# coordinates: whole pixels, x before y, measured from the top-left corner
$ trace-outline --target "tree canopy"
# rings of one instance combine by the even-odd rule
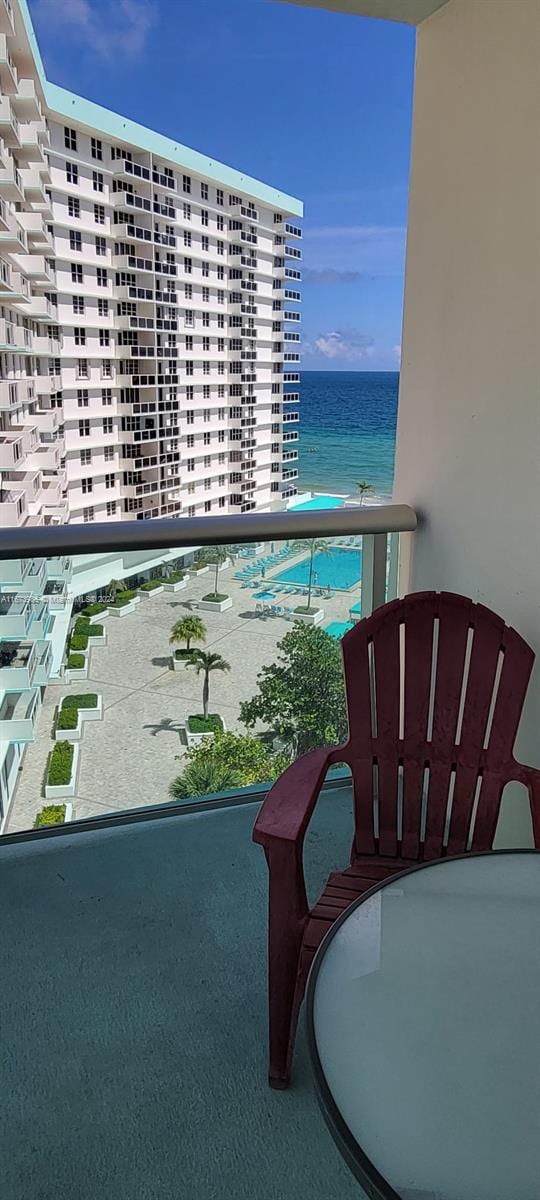
[[[174,799],[186,799],[220,791],[273,780],[289,765],[290,758],[283,754],[272,754],[256,737],[228,732],[220,732],[205,740],[199,745],[187,751],[183,761],[183,770],[171,784],[169,794]]]
[[[339,645],[330,635],[318,628],[296,623],[278,644],[278,656],[274,663],[263,667],[257,678],[259,692],[251,699],[240,704],[241,721],[250,729],[259,721],[280,735],[295,756],[322,745],[339,743],[347,737],[347,724],[344,683]]]

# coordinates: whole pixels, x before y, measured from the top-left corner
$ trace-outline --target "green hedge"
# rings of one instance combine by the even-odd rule
[[[71,651],[83,651],[88,649],[88,635],[80,633],[71,633],[69,646]]]
[[[147,591],[152,591],[157,588],[162,586],[162,581],[159,579],[155,579],[146,581],[140,585],[140,590]]]
[[[202,715],[197,714],[188,716],[187,727],[190,733],[214,732],[221,732],[223,729],[223,723],[221,717],[217,714],[209,714],[206,718]]]
[[[98,603],[96,602],[85,607],[82,611],[82,616],[88,618],[99,615],[108,610],[109,605],[105,603]]]
[[[76,728],[78,720],[78,713],[79,709],[90,708],[97,708],[98,698],[97,694],[91,693],[75,695],[66,696],[62,701],[55,724],[55,730],[71,730]]]
[[[45,806],[37,813],[33,827],[36,829],[41,827],[60,824],[65,822],[66,804],[51,804]]]
[[[67,663],[68,669],[84,669],[86,663],[86,659],[84,655],[79,653],[69,653]]]
[[[162,583],[171,583],[169,584],[180,582],[184,579],[185,572],[181,570],[173,572],[161,580]]]
[[[57,743],[49,756],[47,770],[47,784],[51,786],[61,786],[70,783],[74,751],[74,745],[68,741],[62,741]]]
[[[104,632],[104,627],[100,624],[93,624],[88,626],[87,635],[89,638],[94,637],[102,637]]]
[[[72,631],[76,634],[83,634],[87,632],[90,627],[90,618],[80,615],[76,620]]]
[[[126,590],[126,591],[118,593],[113,603],[108,607],[120,608],[126,606],[136,595],[136,591],[132,590]]]
[[[205,601],[218,602],[222,602],[230,597],[226,594],[218,593],[211,592],[211,593],[206,594],[201,598]]]

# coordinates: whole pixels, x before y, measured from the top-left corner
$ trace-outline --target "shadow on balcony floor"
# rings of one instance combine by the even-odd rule
[[[279,1094],[267,1089],[265,967],[266,873],[262,852],[249,841],[256,808],[251,805],[2,847],[0,851],[0,884],[3,1047],[0,1064],[2,1200],[163,1200],[177,1196],[185,1200],[294,1200],[304,1196],[321,1200],[359,1200],[362,1194],[338,1155],[317,1108],[303,1034],[299,1038],[291,1091]],[[345,863],[350,835],[350,796],[345,789],[322,796],[306,848],[310,882],[316,888],[333,866]]]

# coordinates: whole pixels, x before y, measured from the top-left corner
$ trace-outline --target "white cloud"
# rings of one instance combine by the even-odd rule
[[[401,342],[392,348],[392,353],[394,356],[399,367],[401,361]]]
[[[51,25],[57,29],[59,37],[78,43],[104,60],[111,60],[120,55],[133,60],[139,57],[145,47],[148,35],[157,13],[152,0],[115,0],[104,7],[98,6],[90,0],[36,0],[32,11],[38,23]]]
[[[313,353],[318,353],[327,359],[354,362],[364,361],[372,356],[374,348],[374,338],[357,331],[332,331],[315,337],[313,345],[309,350]]]

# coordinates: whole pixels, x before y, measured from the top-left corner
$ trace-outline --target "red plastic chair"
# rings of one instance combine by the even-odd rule
[[[343,746],[318,749],[298,759],[273,786],[261,807],[252,838],[264,846],[269,868],[269,955],[270,1085],[284,1089],[288,1084],[298,1014],[313,956],[332,923],[356,897],[387,876],[419,861],[492,848],[504,786],[511,781],[523,782],[529,790],[535,844],[540,846],[540,771],[517,763],[512,752],[534,659],[533,650],[492,611],[461,596],[448,593],[418,593],[383,606],[345,635],[342,642],[350,737]],[[353,780],[355,829],[350,864],[344,871],[332,873],[314,909],[308,907],[302,861],[304,836],[328,767],[337,762],[349,765]]]

